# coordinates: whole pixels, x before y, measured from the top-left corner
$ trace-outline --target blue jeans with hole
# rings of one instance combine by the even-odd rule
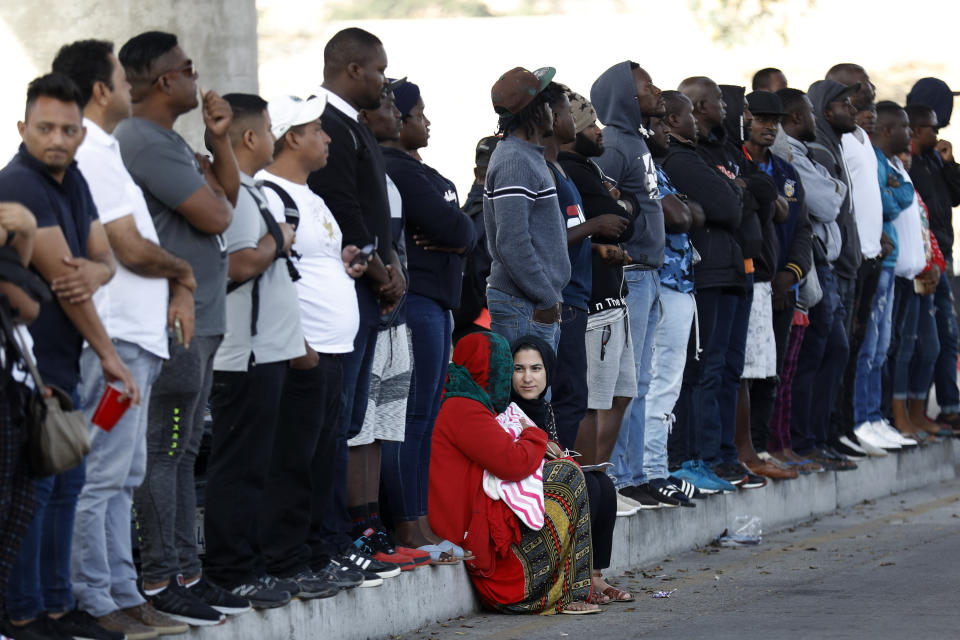
[[[696,303],[693,293],[683,293],[668,287],[662,287],[660,297],[661,316],[655,330],[651,369],[652,375],[646,400],[645,415],[643,471],[647,481],[667,478],[669,474],[667,463],[667,452],[669,432],[674,419],[674,409],[680,393]]]
[[[935,365],[940,350],[940,346],[935,315],[934,295],[919,296],[917,327],[917,339],[909,370],[907,395],[909,399],[925,400],[933,381]]]
[[[626,411],[610,461],[614,464],[609,473],[615,478],[615,487],[637,486],[647,481],[644,471],[644,435],[646,416],[646,398],[651,382],[654,336],[660,316],[660,280],[657,270],[629,269],[623,272],[629,291],[626,299],[629,317],[629,327],[634,349],[637,384],[637,392]]]
[[[534,335],[543,339],[556,350],[558,346],[560,337],[560,323],[546,324],[533,321],[533,314],[536,309],[534,303],[528,299],[512,295],[497,289],[487,287],[487,306],[491,320],[491,330],[505,338],[508,342],[512,342],[519,337],[527,335]]]

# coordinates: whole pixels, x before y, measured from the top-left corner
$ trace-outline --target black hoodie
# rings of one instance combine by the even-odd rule
[[[613,244],[625,242],[632,237],[635,218],[627,213],[610,194],[604,184],[604,177],[598,165],[590,159],[578,153],[570,152],[559,152],[558,160],[564,170],[577,187],[583,201],[584,213],[588,220],[604,214],[614,214],[631,221],[618,239],[593,236],[593,242]],[[622,267],[611,265],[594,252],[592,256],[592,287],[590,300],[588,306],[588,313],[592,314],[612,308],[624,306],[624,299],[627,294],[627,287],[624,281]],[[635,210],[639,210],[635,200],[631,197]]]
[[[851,196],[852,188],[843,158],[843,154],[840,139],[826,120],[825,115],[826,107],[847,86],[832,80],[823,80],[812,83],[807,94],[813,106],[816,123],[816,142],[807,145],[814,160],[825,167],[831,176],[843,181],[847,187],[847,193],[841,205],[837,220],[842,244],[839,257],[832,263],[837,275],[847,279],[856,279],[858,270],[862,260],[861,248],[855,218],[851,208]]]
[[[690,240],[701,256],[701,260],[694,268],[694,280],[698,290],[721,287],[743,287],[745,283],[743,253],[734,235],[741,225],[743,201],[741,189],[734,181],[706,162],[698,152],[695,144],[669,135],[669,152],[661,165],[676,189],[701,205],[705,215],[705,226],[689,230]]]

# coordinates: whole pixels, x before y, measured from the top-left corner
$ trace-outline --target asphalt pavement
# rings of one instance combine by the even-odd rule
[[[607,576],[608,581],[635,594],[635,603],[605,605],[599,615],[510,616],[491,614],[451,620],[390,638],[394,640],[520,640],[661,638],[719,640],[835,638],[908,639],[960,638],[960,483],[958,479],[874,501],[868,501],[838,513],[777,532],[765,532],[760,546],[735,548],[701,547],[619,576]],[[653,598],[655,592],[671,592],[668,598]]]

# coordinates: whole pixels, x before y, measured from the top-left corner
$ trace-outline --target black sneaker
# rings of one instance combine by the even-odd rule
[[[767,485],[767,480],[765,477],[754,474],[742,464],[741,466],[748,478],[739,486],[743,489],[750,489],[761,488]]]
[[[158,611],[176,620],[194,626],[213,626],[223,623],[226,619],[224,615],[195,596],[188,592],[188,590],[177,583],[176,579],[172,579],[169,585],[157,594],[145,596],[149,603]]]
[[[283,607],[293,599],[288,591],[277,588],[276,581],[271,580],[266,575],[255,581],[239,585],[233,589],[231,593],[247,600],[254,609],[269,609]]]
[[[719,478],[738,487],[748,480],[748,475],[745,469],[736,464],[722,463],[713,467],[714,472]]]
[[[327,565],[315,573],[335,585],[341,590],[353,588],[360,586],[364,583],[365,579],[363,573],[360,569],[355,569],[345,566],[336,560],[331,559]],[[373,578],[382,581],[376,574],[371,574]]]
[[[187,589],[189,593],[222,614],[233,615],[245,613],[252,610],[252,604],[248,599],[230,591],[224,589],[210,582],[204,573],[198,581]]]
[[[5,621],[2,627],[2,634],[13,640],[73,640],[73,636],[69,635],[64,631],[51,619],[44,613],[40,613],[35,620],[25,625],[20,626],[14,625],[10,621]]]
[[[125,634],[105,629],[98,624],[95,618],[85,611],[75,609],[57,619],[49,618],[52,625],[69,638],[77,640],[125,640]]]
[[[283,589],[292,582],[295,584],[297,589],[295,597],[301,600],[332,597],[339,592],[339,587],[334,583],[326,579],[322,576],[308,569],[291,576],[282,578],[277,577],[277,585]]]
[[[644,485],[648,494],[667,505],[676,506],[695,507],[696,505],[685,495],[677,488],[665,479],[660,478],[652,480]]]
[[[398,565],[390,563],[378,561],[355,547],[351,547],[343,556],[340,561],[345,566],[358,568],[362,570],[372,572],[382,578],[393,578],[400,574],[401,570]]]
[[[696,499],[705,499],[707,496],[699,490],[696,486],[689,482],[672,475],[666,479],[672,484],[684,495],[691,500]]]
[[[657,509],[664,505],[659,500],[654,498],[639,486],[629,486],[619,489],[620,493],[640,504],[640,509],[643,510]]]

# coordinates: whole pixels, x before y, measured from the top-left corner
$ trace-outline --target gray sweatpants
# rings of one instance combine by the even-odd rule
[[[172,342],[169,359],[164,364],[151,393],[148,416],[146,477],[135,493],[134,502],[140,539],[141,574],[145,582],[161,582],[179,573],[188,579],[201,572],[196,539],[196,496],[194,476],[194,466],[202,438],[204,413],[211,390],[214,355],[223,336],[200,336],[192,340],[189,350]]]

